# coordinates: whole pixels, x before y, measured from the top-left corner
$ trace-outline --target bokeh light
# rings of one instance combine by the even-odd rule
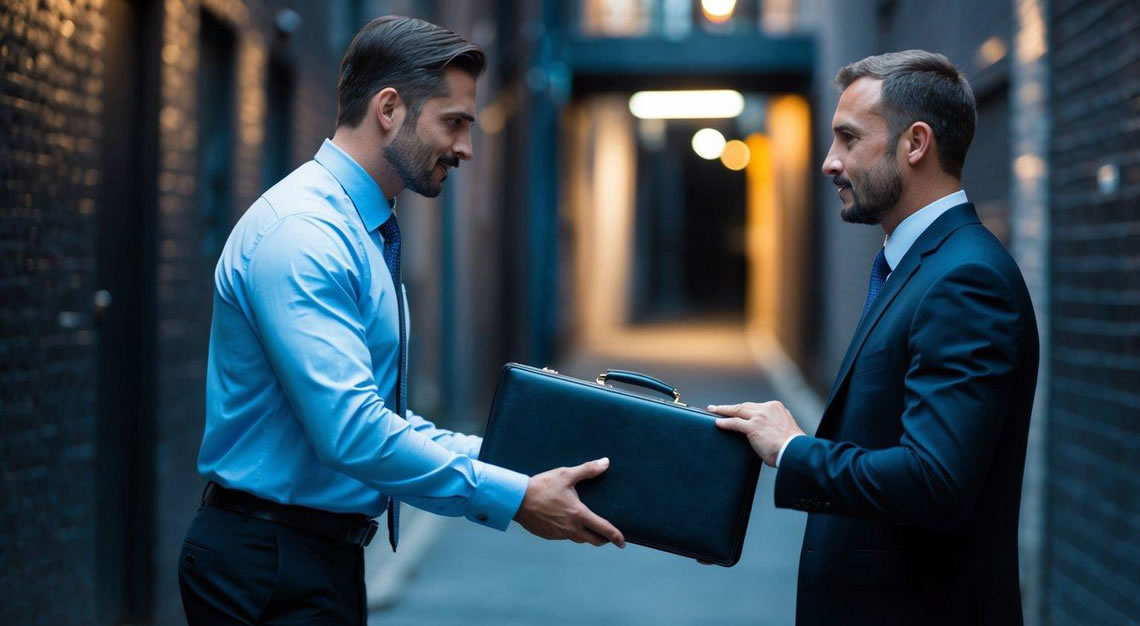
[[[702,12],[709,21],[715,23],[721,23],[725,22],[731,18],[735,8],[736,0],[702,0],[701,4]]]
[[[695,133],[692,139],[692,146],[694,151],[701,157],[705,159],[712,160],[720,157],[726,145],[726,141],[723,135],[717,130],[710,128],[703,128]]]
[[[743,170],[749,164],[751,157],[751,152],[747,145],[742,140],[733,140],[726,143],[721,151],[720,158],[722,164],[729,169],[735,171]]]

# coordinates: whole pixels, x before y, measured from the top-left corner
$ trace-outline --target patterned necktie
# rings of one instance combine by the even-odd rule
[[[860,324],[867,314],[891,270],[885,258],[885,246],[879,250],[872,264],[867,295],[860,319]]]
[[[401,248],[400,231],[396,215],[394,213],[380,226],[379,231],[384,241],[383,252],[385,261],[390,272],[397,296],[399,327],[399,352],[397,382],[397,393],[395,414],[405,417],[407,398],[407,340],[404,298],[400,270]],[[399,529],[399,503],[389,495],[386,505],[389,541],[394,553],[397,549]]]

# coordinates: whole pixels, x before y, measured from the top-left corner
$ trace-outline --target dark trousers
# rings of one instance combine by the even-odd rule
[[[268,624],[318,624],[364,626],[366,618],[363,548],[203,504],[188,531],[179,558],[179,578],[183,605],[189,625]]]

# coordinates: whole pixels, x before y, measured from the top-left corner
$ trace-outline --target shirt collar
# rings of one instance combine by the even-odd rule
[[[964,189],[940,198],[905,218],[886,239],[885,244],[884,256],[892,272],[913,244],[934,221],[949,209],[968,202]]]
[[[341,185],[356,208],[367,230],[374,231],[387,220],[395,208],[395,198],[385,201],[379,187],[372,177],[351,157],[329,139],[325,139],[314,159],[331,173]]]

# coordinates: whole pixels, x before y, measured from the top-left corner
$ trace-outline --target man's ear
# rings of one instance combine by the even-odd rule
[[[404,103],[395,88],[387,87],[374,94],[370,109],[383,133],[388,133],[398,129],[402,122],[405,111]]]
[[[919,121],[912,124],[902,135],[900,145],[905,152],[906,160],[912,167],[917,165],[928,154],[933,155],[935,150],[933,130],[928,123]]]

